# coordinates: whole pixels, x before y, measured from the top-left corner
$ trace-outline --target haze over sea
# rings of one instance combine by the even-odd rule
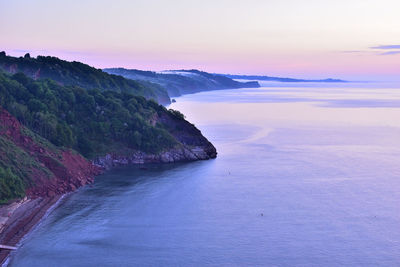
[[[216,160],[179,164],[119,168],[96,178],[96,182],[66,197],[62,202],[23,242],[22,246],[13,256],[10,266],[265,266],[400,266],[400,91],[399,87],[385,84],[293,84],[265,83],[263,88],[212,91],[179,97],[171,107],[182,111],[190,122],[194,123],[217,148],[219,153]]]

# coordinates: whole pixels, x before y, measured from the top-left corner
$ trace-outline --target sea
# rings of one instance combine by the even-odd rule
[[[218,149],[218,157],[212,160],[184,163],[120,167],[97,177],[95,183],[65,197],[58,206],[22,241],[18,250],[12,254],[9,263],[11,267],[76,266],[400,266],[400,85],[385,83],[286,83],[262,82],[261,88],[208,91],[179,97],[168,107],[181,111]]]

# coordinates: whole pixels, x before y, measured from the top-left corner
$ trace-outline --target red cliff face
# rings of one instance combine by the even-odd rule
[[[95,175],[99,174],[101,170],[76,152],[71,150],[64,150],[51,145],[41,139],[35,135],[19,123],[17,119],[0,107],[0,135],[10,141],[16,146],[26,152],[32,163],[25,171],[30,176],[25,178],[28,185],[26,192],[27,196],[32,198],[39,197],[50,197],[76,190],[79,187],[86,184],[92,183]],[[22,168],[22,166],[15,166],[15,168]]]

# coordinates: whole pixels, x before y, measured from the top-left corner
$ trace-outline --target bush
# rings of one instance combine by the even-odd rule
[[[24,185],[22,180],[16,175],[12,172],[10,168],[4,169],[0,166],[0,203],[3,202],[3,203],[9,200],[16,198],[23,197],[24,195]]]

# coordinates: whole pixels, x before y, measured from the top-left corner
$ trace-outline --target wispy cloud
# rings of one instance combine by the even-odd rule
[[[400,51],[390,51],[382,53],[379,55],[391,55],[400,54]]]
[[[372,49],[390,50],[391,49],[400,49],[400,45],[379,45],[381,46],[369,47]]]
[[[333,51],[336,53],[340,53],[352,55],[363,55],[368,54],[375,53],[375,51],[367,50],[344,50],[340,51]]]
[[[395,55],[400,54],[400,45],[380,45],[378,46],[374,46],[369,48],[373,50],[371,51],[376,51],[376,55],[384,56],[387,55]]]

